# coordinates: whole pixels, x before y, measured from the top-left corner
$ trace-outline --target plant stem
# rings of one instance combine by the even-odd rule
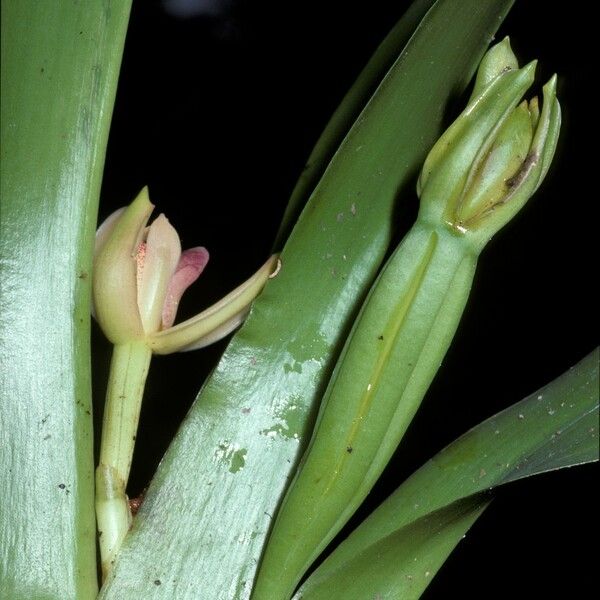
[[[113,563],[120,546],[129,529],[131,517],[126,490],[132,459],[145,383],[151,358],[151,351],[144,342],[134,342],[115,346],[112,357],[103,422],[99,465],[96,471],[96,508],[103,578],[105,578]]]

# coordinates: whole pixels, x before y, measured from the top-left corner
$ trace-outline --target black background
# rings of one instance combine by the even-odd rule
[[[152,200],[180,231],[183,246],[205,245],[212,253],[209,268],[183,299],[179,317],[187,317],[225,294],[255,270],[268,254],[290,191],[314,142],[371,53],[402,13],[408,3],[374,0],[358,6],[342,1],[297,1],[221,0],[207,13],[184,17],[173,13],[176,2],[134,1],[108,149],[99,218],[130,201],[144,184],[149,184]],[[469,427],[536,390],[580,360],[597,344],[597,295],[595,291],[597,208],[595,151],[590,153],[590,65],[587,61],[591,25],[575,3],[545,14],[543,2],[519,1],[497,36],[509,35],[522,63],[539,57],[539,84],[557,70],[564,122],[558,155],[544,186],[517,219],[494,239],[482,256],[472,296],[456,339],[399,453],[372,494],[368,505],[374,506],[420,464]],[[583,547],[597,540],[595,467],[585,466],[506,486],[436,577],[426,593],[426,598],[587,597],[594,578],[593,553]],[[130,494],[138,494],[147,484],[203,380],[225,346],[224,342],[203,351],[154,359],[147,388],[130,485]],[[102,398],[110,349],[96,329],[94,333],[96,397]]]

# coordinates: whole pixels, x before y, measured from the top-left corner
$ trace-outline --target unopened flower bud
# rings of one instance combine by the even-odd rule
[[[475,246],[480,248],[504,225],[515,215],[539,186],[547,171],[556,147],[560,125],[560,107],[556,97],[556,76],[552,77],[543,90],[543,106],[540,114],[537,98],[519,103],[523,95],[534,81],[535,61],[519,69],[506,38],[486,54],[480,66],[472,96],[466,108],[430,151],[422,170],[417,189],[421,199],[421,219],[435,223],[444,223],[459,233],[470,236]]]

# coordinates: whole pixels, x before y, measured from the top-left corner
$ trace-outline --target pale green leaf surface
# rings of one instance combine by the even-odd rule
[[[129,0],[80,3],[68,1],[2,0],[0,267],[1,289],[0,342],[0,597],[12,600],[84,600],[95,597],[97,586],[89,341],[89,312],[91,252],[105,151],[130,6]]]
[[[160,465],[113,570],[100,594],[103,599],[172,598],[210,598],[215,600],[248,598],[269,525],[309,432],[314,412],[347,331],[386,253],[394,227],[394,210],[399,192],[410,186],[427,152],[439,134],[448,99],[464,89],[494,33],[512,3],[507,0],[470,1],[437,0],[342,143],[312,195],[282,253],[282,271],[266,287],[241,331],[236,335],[199,396]]]
[[[407,553],[421,565],[423,538],[428,535],[421,525],[436,514],[433,520],[450,518],[466,499],[472,498],[475,504],[483,502],[481,493],[506,483],[544,472],[598,460],[598,417],[599,353],[598,348],[573,368],[540,390],[475,427],[444,449],[415,473],[359,526],[324,562],[309,578],[296,596],[305,600],[319,600],[326,589],[336,589],[350,576],[357,583],[357,596],[334,596],[329,598],[359,598],[378,593],[384,598],[416,598],[423,591],[433,575],[454,547],[456,530],[444,523],[431,534],[435,543],[448,550],[437,555],[438,567],[426,566],[431,576],[408,582],[402,575],[409,566],[402,564],[401,557]],[[377,561],[387,587],[376,587],[377,581],[369,575],[372,561]],[[412,592],[398,596],[393,590],[404,590],[406,585]],[[388,552],[390,544],[395,545],[398,553]],[[411,541],[415,528],[421,532]],[[471,513],[473,522],[477,518],[476,509]],[[469,516],[464,523],[468,530]]]

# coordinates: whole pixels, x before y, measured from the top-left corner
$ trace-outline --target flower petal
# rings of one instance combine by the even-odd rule
[[[167,354],[182,350],[189,350],[215,342],[228,333],[242,321],[237,318],[248,310],[252,302],[261,291],[268,279],[275,276],[278,272],[281,264],[277,255],[272,255],[259,270],[246,281],[219,301],[197,315],[177,325],[150,335],[146,339],[148,345],[155,354]]]
[[[175,271],[181,255],[181,247],[179,237],[176,231],[165,216],[162,214],[157,217],[148,230],[146,242],[139,245],[136,255],[137,267],[137,301],[141,320],[146,334],[153,333],[159,331],[162,318],[162,312],[169,283]]]
[[[250,304],[224,323],[205,335],[201,337],[192,344],[179,349],[179,352],[186,352],[206,347],[221,340],[232,332],[243,323],[250,311]]]
[[[120,217],[127,207],[123,207],[116,210],[107,217],[98,228],[96,232],[95,238],[94,257],[99,254],[99,253],[105,245],[110,235],[114,229]],[[92,300],[91,305],[91,313],[95,320],[96,318],[95,304]]]
[[[172,326],[175,320],[180,299],[187,288],[196,281],[206,266],[209,260],[209,252],[203,247],[197,247],[186,250],[182,253],[174,273],[169,282],[166,296],[162,312],[162,330]]]
[[[116,210],[107,217],[98,228],[96,232],[95,241],[94,255],[97,255],[101,251],[116,225],[119,219],[127,207],[123,207]]]
[[[104,333],[112,343],[116,344],[141,338],[144,334],[137,302],[136,267],[133,257],[153,207],[148,198],[148,191],[145,187],[132,203],[120,214],[114,214],[102,224],[98,232],[97,245],[94,259],[92,292],[96,318]]]

